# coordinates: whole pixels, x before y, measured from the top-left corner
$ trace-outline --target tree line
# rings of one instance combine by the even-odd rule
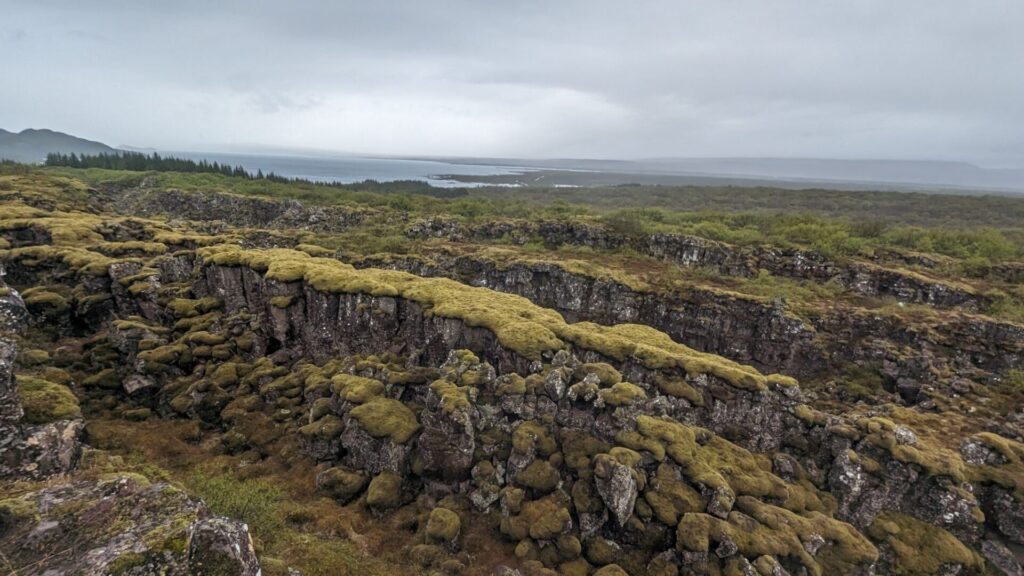
[[[253,174],[240,165],[233,166],[215,161],[211,163],[205,159],[197,161],[183,158],[162,156],[155,152],[149,155],[136,152],[119,152],[121,153],[77,154],[48,153],[45,165],[78,168],[95,168],[115,170],[142,171],[167,171],[191,173],[214,173],[226,176],[249,179],[264,179],[286,183],[289,179],[272,173],[264,174],[260,170]]]
[[[160,155],[156,152],[149,154],[125,151],[116,153],[82,154],[49,153],[44,165],[77,168],[94,168],[114,170],[220,174],[227,177],[287,184],[299,184],[340,188],[381,193],[407,193],[428,195],[438,197],[458,197],[466,195],[466,191],[462,189],[435,188],[427,182],[419,180],[404,180],[381,182],[374,180],[352,183],[314,181],[310,179],[280,176],[273,172],[264,173],[260,169],[254,173],[239,165],[234,166],[204,159],[197,161],[189,159]]]

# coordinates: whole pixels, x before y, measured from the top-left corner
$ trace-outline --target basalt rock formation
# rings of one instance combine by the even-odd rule
[[[572,271],[556,262],[516,262],[504,264],[472,256],[426,258],[407,256],[368,257],[355,262],[356,266],[398,269],[425,276],[449,277],[471,285],[524,296],[536,304],[556,310],[569,320],[606,324],[639,323],[657,328],[683,344],[770,371],[778,371],[804,380],[826,377],[845,364],[856,362],[879,364],[891,386],[905,402],[912,404],[928,399],[921,388],[934,388],[958,378],[988,381],[1024,364],[1024,326],[966,314],[947,315],[930,325],[909,325],[895,318],[838,306],[804,320],[786,312],[785,305],[709,289],[692,288],[682,293],[661,293],[649,289],[635,288],[613,278]]]
[[[953,312],[926,328],[836,310],[807,322],[788,313],[782,305],[707,290],[682,297],[579,273],[554,263],[514,262],[505,266],[477,258],[369,258],[345,264],[324,248],[233,230],[213,238],[202,226],[12,203],[0,229],[8,247],[0,254],[12,285],[0,299],[0,313],[13,335],[0,342],[0,460],[4,474],[35,480],[61,472],[67,478],[0,491],[0,560],[16,568],[28,565],[119,574],[256,574],[265,542],[253,542],[244,523],[221,517],[176,484],[120,472],[124,457],[81,445],[81,420],[190,424],[192,449],[236,461],[239,473],[255,475],[275,465],[305,474],[301,484],[339,510],[325,539],[367,544],[344,519],[347,513],[391,528],[386,544],[400,549],[399,573],[664,576],[684,574],[1019,574],[1024,532],[1024,447],[1011,420],[984,426],[957,412],[935,413],[956,391],[936,388],[932,407],[918,399],[928,374],[954,372],[995,378],[1020,365],[1020,326]],[[838,362],[874,361],[890,373],[903,403],[818,404],[790,375],[828,372]],[[698,246],[676,238],[656,242],[665,257],[733,269],[738,256],[710,243]],[[300,533],[277,550],[287,553],[323,527],[308,520],[309,511],[291,507],[273,529]],[[41,404],[26,408],[15,386],[67,402],[45,402],[64,432],[40,434]],[[311,228],[272,211],[235,220],[247,226]],[[557,231],[597,246],[616,242],[607,232],[583,228]],[[913,292],[938,306],[971,306],[960,302]],[[288,574],[286,561],[263,562],[275,574]],[[189,211],[170,205],[145,214]],[[433,223],[447,238],[461,232]],[[85,443],[104,440],[99,429]]]

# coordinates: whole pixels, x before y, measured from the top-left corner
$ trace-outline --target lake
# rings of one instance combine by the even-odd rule
[[[451,163],[438,161],[389,158],[359,157],[340,157],[289,155],[209,153],[189,151],[160,151],[161,155],[216,162],[233,166],[240,165],[250,172],[260,170],[265,173],[273,172],[279,176],[308,179],[313,181],[350,183],[368,180],[384,181],[405,180],[422,180],[439,187],[462,187],[482,185],[482,182],[444,180],[436,176],[443,174],[455,174],[473,176],[489,176],[517,174],[530,169],[514,167]]]

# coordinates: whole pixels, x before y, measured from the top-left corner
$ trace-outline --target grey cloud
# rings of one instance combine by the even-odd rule
[[[1024,165],[1024,73],[1024,36],[1016,29],[1024,19],[1024,4],[1011,0],[971,3],[923,0],[818,2],[807,0],[697,2],[520,1],[358,2],[82,2],[46,0],[7,7],[3,39],[12,40],[11,31],[25,30],[19,49],[0,52],[0,62],[19,82],[0,91],[0,127],[52,127],[115,143],[202,149],[243,142],[381,153],[623,157],[670,156],[784,156],[964,159],[992,165]]]

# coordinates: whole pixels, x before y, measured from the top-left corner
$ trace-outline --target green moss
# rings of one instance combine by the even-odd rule
[[[503,518],[501,524],[501,531],[517,540],[521,540],[527,536],[537,540],[552,540],[567,531],[572,524],[572,518],[567,507],[568,501],[564,494],[555,492],[550,495],[538,500],[523,502],[519,515]]]
[[[38,507],[36,503],[22,498],[8,498],[6,499],[0,499],[0,532],[12,525],[23,521],[36,519]]]
[[[344,373],[340,373],[331,378],[333,392],[344,400],[350,402],[358,404],[363,404],[383,395],[385,387],[383,383],[378,380]]]
[[[689,512],[698,512],[704,510],[705,503],[699,492],[683,481],[676,473],[670,464],[663,463],[658,466],[657,470],[649,484],[649,489],[643,493],[644,499],[650,506],[655,517],[661,522],[671,527],[676,527],[682,514]]]
[[[118,255],[133,252],[141,252],[151,255],[158,255],[166,252],[167,248],[164,244],[157,242],[131,241],[123,242],[105,242],[99,245],[99,249],[104,253],[110,255]]]
[[[167,366],[178,363],[185,356],[188,351],[188,347],[184,344],[179,344],[175,343],[139,352],[137,357],[145,363],[145,368],[149,371],[160,371]]]
[[[604,389],[599,392],[606,405],[615,407],[631,405],[635,403],[646,399],[647,395],[643,389],[633,384],[626,382],[620,382],[607,389]]]
[[[726,520],[702,513],[685,513],[677,526],[677,544],[680,549],[701,552],[710,551],[712,542],[720,542],[727,539],[735,543],[740,554],[749,558],[770,555],[779,558],[789,558],[801,564],[813,575],[850,573],[877,560],[879,552],[866,538],[850,525],[816,512],[800,514],[762,502],[742,495],[735,504],[744,514],[730,513]],[[809,555],[803,544],[813,534],[825,539],[827,545],[815,556]]]
[[[377,438],[388,437],[395,443],[403,444],[409,441],[420,428],[416,416],[408,407],[396,400],[385,398],[376,398],[352,409],[350,413],[369,434]]]
[[[567,429],[562,428],[559,435],[562,451],[566,465],[574,470],[578,474],[585,476],[589,474],[591,466],[591,460],[595,455],[608,452],[611,448],[609,444],[581,430]]]
[[[521,423],[513,433],[512,438],[513,449],[522,454],[529,454],[531,449],[535,449],[542,456],[547,456],[553,453],[557,450],[557,445],[554,438],[549,431],[547,427],[536,421],[528,420]]]
[[[304,426],[299,429],[300,434],[308,438],[333,439],[338,437],[344,432],[344,425],[341,419],[333,415],[325,415],[322,418]]]
[[[50,356],[47,351],[39,349],[29,349],[21,352],[18,358],[19,363],[24,366],[35,366],[46,363],[50,360]]]
[[[233,362],[224,362],[218,364],[210,375],[210,379],[217,385],[222,388],[227,388],[236,384],[239,382],[238,368],[238,364]]]
[[[997,484],[1013,491],[1015,497],[1018,503],[1024,501],[1024,444],[1006,438],[990,432],[983,432],[974,435],[973,439],[980,442],[1003,457],[1005,462],[998,465],[967,466],[966,473],[972,482]]]
[[[211,346],[221,344],[225,342],[225,337],[218,334],[212,334],[209,332],[200,330],[198,331],[191,332],[184,337],[184,339],[187,343]]]
[[[443,411],[450,413],[459,410],[464,410],[469,408],[471,404],[471,398],[473,389],[469,386],[459,386],[447,380],[440,379],[433,382],[430,386],[430,390],[440,398],[440,406]]]
[[[84,379],[81,383],[85,386],[96,387],[110,389],[117,389],[121,387],[121,378],[117,372],[112,368],[108,368],[94,374]]]
[[[155,334],[165,334],[171,332],[167,328],[157,325],[152,325],[148,324],[139,317],[131,317],[128,319],[118,319],[113,321],[113,325],[119,330],[123,331],[138,330],[149,332]]]
[[[593,374],[598,378],[600,386],[609,387],[622,381],[622,377],[618,370],[609,364],[605,363],[587,363],[579,365],[575,372],[576,377],[580,379],[584,378],[587,374]]]
[[[912,445],[897,443],[895,431],[898,426],[891,420],[881,417],[861,418],[857,423],[858,427],[865,433],[865,440],[887,451],[896,459],[902,462],[916,464],[933,475],[942,476],[948,476],[958,482],[962,482],[966,479],[963,461],[958,454],[936,445],[932,445],[920,438],[916,444]]]
[[[526,378],[514,373],[500,376],[497,381],[498,385],[496,391],[497,396],[521,395],[527,392]]]
[[[542,492],[548,492],[557,487],[561,480],[558,470],[547,461],[540,459],[536,459],[516,475],[516,482],[529,488]]]
[[[593,576],[630,576],[627,572],[617,564],[609,564],[602,567],[593,573]]]
[[[174,298],[166,305],[178,318],[185,318],[194,317],[220,308],[223,304],[221,300],[213,297],[206,297],[199,299]]]
[[[359,495],[368,484],[368,479],[363,474],[339,467],[327,469],[318,475],[317,480],[318,489],[325,494],[343,503],[347,502]]]
[[[445,508],[438,507],[433,509],[429,516],[426,527],[426,534],[429,541],[445,543],[450,543],[455,541],[458,537],[461,530],[461,522],[459,516],[454,512]]]
[[[639,433],[649,439],[658,441],[664,446],[665,454],[678,464],[687,479],[715,490],[719,505],[728,511],[737,495],[747,495],[778,500],[787,508],[795,511],[810,510],[823,510],[827,508],[815,492],[804,487],[787,483],[770,472],[771,464],[765,456],[754,454],[721,438],[706,430],[685,425],[672,420],[640,415],[637,419],[637,428]]]
[[[150,282],[159,278],[160,272],[158,269],[146,266],[136,273],[128,276],[122,277],[117,280],[120,285],[126,287],[139,282]]]
[[[704,406],[704,399],[702,393],[681,378],[670,378],[659,375],[656,381],[657,386],[662,393],[673,397],[682,398],[697,406]]]
[[[175,322],[173,326],[173,331],[186,331],[205,330],[211,327],[220,317],[220,313],[216,312],[210,312],[205,314],[180,319]]]
[[[30,307],[47,308],[55,312],[63,312],[69,309],[70,305],[66,298],[59,294],[41,289],[30,289],[23,292],[23,298],[26,305]]]
[[[107,569],[111,576],[118,576],[125,573],[134,568],[145,566],[149,561],[146,555],[139,553],[131,552],[127,552],[120,555],[108,564]]]
[[[984,564],[984,560],[950,533],[941,528],[898,513],[886,511],[880,514],[865,532],[882,545],[886,546],[894,553],[893,575],[920,576],[939,573],[949,565],[960,565],[971,570],[981,570]]]
[[[368,505],[378,508],[393,508],[398,506],[402,500],[402,480],[399,475],[391,473],[382,473],[373,478],[370,482],[366,494],[366,501]]]
[[[156,284],[149,282],[138,282],[129,286],[128,290],[131,295],[136,297],[144,293],[156,289]]]
[[[292,304],[294,297],[290,295],[282,295],[280,296],[275,296],[270,299],[270,303],[273,307],[277,308],[282,309],[286,308]]]

